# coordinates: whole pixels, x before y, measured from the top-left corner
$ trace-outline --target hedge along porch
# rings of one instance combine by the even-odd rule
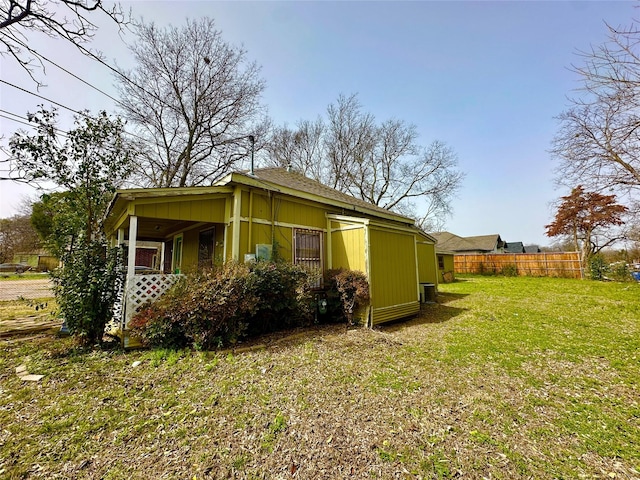
[[[328,269],[345,268],[363,271],[369,280],[371,293],[371,308],[362,314],[365,324],[372,325],[413,315],[419,312],[420,282],[437,285],[437,269],[434,239],[415,227],[413,220],[344,194],[284,168],[256,169],[253,175],[238,172],[227,175],[211,187],[202,187],[122,190],[117,192],[109,208],[105,222],[105,229],[113,245],[127,245],[128,260],[123,312],[119,324],[125,339],[129,321],[138,307],[147,301],[156,299],[178,274],[232,260],[242,261],[253,256],[268,257],[272,247],[282,259],[303,265],[320,274]],[[151,275],[136,275],[135,262],[136,246],[141,242],[158,244],[155,267],[162,272]]]

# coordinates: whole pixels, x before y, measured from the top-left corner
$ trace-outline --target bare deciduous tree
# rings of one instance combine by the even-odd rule
[[[127,17],[118,2],[107,7],[102,0],[49,0],[45,2],[36,0],[3,0],[0,4],[0,41],[6,49],[0,55],[9,55],[26,70],[33,80],[40,85],[39,81],[34,77],[34,69],[38,63],[44,71],[44,65],[40,56],[31,46],[28,36],[28,32],[39,32],[53,38],[62,38],[72,43],[84,53],[93,56],[98,55],[87,50],[84,46],[93,36],[98,27],[90,17],[96,12],[105,15],[119,25],[127,24]]]
[[[121,70],[122,76],[117,77],[124,116],[135,129],[137,136],[145,139],[145,156],[137,173],[141,184],[159,187],[201,185],[209,183],[225,173],[239,161],[247,158],[253,145],[248,139],[249,134],[260,140],[264,123],[260,124],[264,111],[259,100],[265,84],[259,76],[259,67],[254,63],[246,62],[246,52],[225,42],[211,19],[205,18],[196,21],[190,21],[182,28],[170,27],[162,30],[153,24],[137,24],[137,41],[129,47],[138,65],[131,71]]]
[[[422,227],[432,231],[441,226],[444,218],[450,211],[450,202],[459,187],[464,176],[457,168],[457,158],[455,152],[443,143],[436,140],[426,147],[417,144],[418,134],[415,126],[396,119],[378,123],[373,115],[363,111],[357,97],[353,95],[349,97],[340,96],[336,103],[328,106],[326,123],[320,118],[314,122],[300,121],[294,130],[284,127],[275,130],[267,149],[270,165],[289,166],[320,182],[379,206],[416,218]]]
[[[573,105],[558,117],[561,125],[552,145],[552,154],[559,160],[558,175],[559,183],[570,186],[580,183],[594,190],[613,189],[621,193],[629,193],[640,187],[640,30],[634,25],[625,29],[616,29],[608,25],[609,39],[603,44],[581,54],[585,65],[573,68],[581,77],[583,94],[572,100]]]
[[[9,218],[0,219],[0,263],[12,262],[14,254],[19,253],[35,253],[41,248],[40,240],[30,221],[30,215],[15,215]]]
[[[265,151],[268,158],[268,163],[274,166],[291,167],[298,171],[303,172],[310,177],[327,184],[330,180],[323,170],[323,160],[325,155],[324,142],[324,134],[327,127],[319,116],[316,121],[302,120],[297,123],[294,130],[287,126],[277,127],[272,130],[270,138],[265,147]]]

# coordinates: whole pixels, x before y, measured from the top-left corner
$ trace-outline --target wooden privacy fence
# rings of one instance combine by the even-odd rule
[[[502,274],[524,276],[536,276],[574,278],[582,278],[583,274],[581,265],[579,252],[545,252],[541,253],[522,253],[474,254],[454,255],[454,269],[456,273],[495,274]]]

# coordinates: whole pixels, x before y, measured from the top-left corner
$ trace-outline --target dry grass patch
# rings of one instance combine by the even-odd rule
[[[0,321],[13,320],[20,318],[49,319],[56,313],[56,303],[54,298],[40,298],[38,299],[21,299],[4,301],[0,301]]]
[[[441,303],[427,308],[422,317],[372,331],[332,326],[300,331],[282,342],[275,335],[255,340],[261,347],[240,353],[157,350],[129,352],[77,350],[70,339],[41,338],[28,342],[3,342],[0,363],[0,476],[11,478],[479,478],[640,478],[640,409],[638,405],[639,354],[638,286],[545,279],[470,278],[442,287]],[[38,384],[20,381],[13,369],[21,364],[46,377]]]

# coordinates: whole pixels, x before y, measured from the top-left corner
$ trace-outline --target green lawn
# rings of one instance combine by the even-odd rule
[[[440,286],[439,304],[427,306],[422,317],[375,330],[345,330],[344,326],[314,328],[279,343],[274,336],[255,341],[264,346],[237,354],[183,351],[83,352],[74,349],[71,340],[41,337],[28,341],[0,341],[0,478],[304,478],[495,478],[499,479],[560,478],[640,478],[640,285],[557,279],[467,277],[455,283]],[[39,383],[22,382],[14,370],[23,363],[31,373],[46,375]]]
[[[44,279],[48,278],[49,274],[47,273],[40,273],[30,272],[19,274],[14,273],[0,272],[0,282],[4,281],[23,280],[27,280]]]

